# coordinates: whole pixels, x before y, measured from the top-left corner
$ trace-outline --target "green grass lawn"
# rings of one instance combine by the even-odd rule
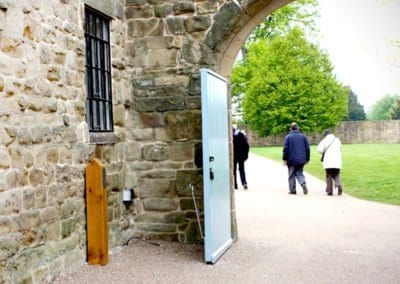
[[[341,178],[343,186],[345,192],[358,198],[391,204],[400,205],[400,144],[347,144],[342,146],[342,151],[343,167],[341,171]],[[320,161],[320,154],[316,151],[316,147],[314,144],[311,148],[311,162],[305,166],[305,171],[325,181],[325,174]],[[281,161],[282,157],[282,147],[254,147],[250,149],[252,153],[269,158],[274,160]]]

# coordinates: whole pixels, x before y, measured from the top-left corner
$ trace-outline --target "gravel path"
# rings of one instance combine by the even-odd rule
[[[310,176],[306,176],[310,194],[287,195],[287,169],[278,163],[252,155],[246,164],[249,184],[249,190],[238,189],[235,193],[239,239],[225,255],[214,265],[203,264],[203,247],[199,245],[187,245],[158,241],[151,244],[134,238],[129,245],[112,250],[108,266],[92,266],[86,265],[73,274],[59,276],[53,283],[386,283],[400,283],[400,207],[359,200],[347,195],[329,197],[325,195],[323,182]]]

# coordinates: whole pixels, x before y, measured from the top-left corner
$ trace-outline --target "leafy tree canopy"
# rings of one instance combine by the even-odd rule
[[[263,38],[265,39],[286,34],[295,26],[299,27],[303,30],[305,30],[312,34],[316,31],[314,19],[320,15],[317,9],[318,4],[316,0],[298,0],[279,9],[269,16],[260,24],[256,28],[247,40],[247,46],[256,41]]]
[[[400,96],[398,95],[386,95],[376,102],[371,108],[367,116],[369,120],[385,120],[400,119]]]
[[[320,50],[318,46],[308,42],[303,31],[297,27],[293,27],[287,34],[266,39],[259,39],[249,46],[247,60],[234,68],[231,79],[234,94],[244,93],[243,104],[244,119],[247,124],[260,135],[279,134],[288,131],[288,125],[294,121],[298,122],[303,131],[319,131],[336,125],[347,113],[347,99],[348,91],[335,78],[332,74],[332,67],[326,53]]]
[[[366,114],[364,108],[358,101],[357,95],[350,89],[349,93],[348,106],[348,115],[342,120],[347,121],[356,121],[365,120],[366,118]]]

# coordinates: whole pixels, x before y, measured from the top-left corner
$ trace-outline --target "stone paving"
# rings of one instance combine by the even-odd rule
[[[306,176],[310,194],[306,196],[299,192],[296,196],[287,194],[287,169],[279,163],[251,155],[246,165],[248,177],[249,190],[240,189],[235,192],[239,239],[222,257],[215,265],[204,265],[202,246],[160,242],[156,245],[134,240],[127,246],[114,251],[107,266],[86,266],[76,273],[61,277],[54,283],[400,283],[400,207],[359,200],[346,194],[339,196],[326,196],[324,190],[324,182],[311,176]]]

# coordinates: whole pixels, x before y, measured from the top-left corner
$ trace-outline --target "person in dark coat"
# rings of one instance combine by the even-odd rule
[[[248,158],[249,150],[249,146],[248,142],[247,137],[242,131],[233,128],[233,149],[234,171],[234,185],[236,190],[238,188],[237,181],[237,167],[239,171],[241,183],[244,189],[247,190],[248,188],[245,171],[245,162]]]
[[[283,153],[283,161],[286,166],[287,164],[288,170],[289,194],[296,194],[296,180],[302,187],[304,195],[308,193],[308,189],[306,183],[305,177],[303,173],[303,169],[304,165],[308,163],[310,159],[310,146],[308,141],[305,135],[301,132],[297,123],[293,122],[290,128],[291,130],[285,138],[284,140]]]

